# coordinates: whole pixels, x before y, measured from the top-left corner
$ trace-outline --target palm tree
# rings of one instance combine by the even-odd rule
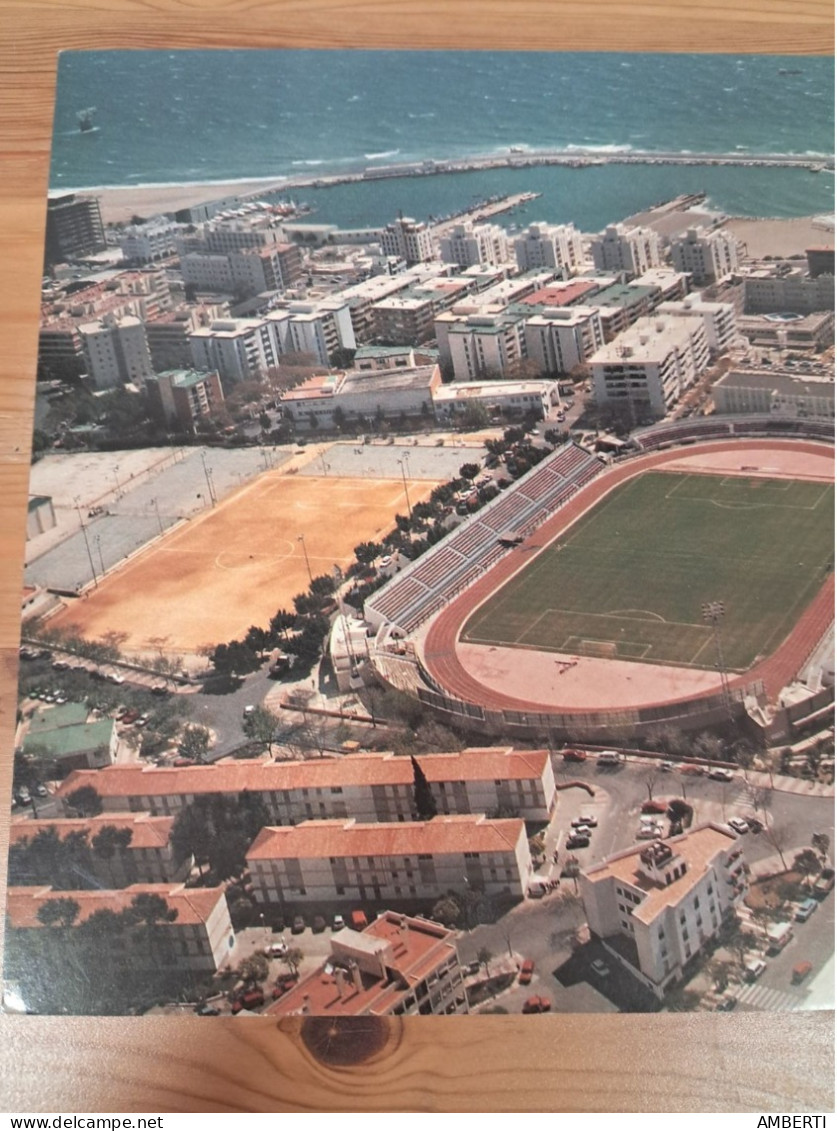
[[[103,860],[107,862],[113,887],[117,886],[113,871],[112,862],[115,855],[122,855],[127,849],[131,843],[133,834],[131,828],[120,828],[110,825],[105,825],[93,838],[91,845],[94,854]]]

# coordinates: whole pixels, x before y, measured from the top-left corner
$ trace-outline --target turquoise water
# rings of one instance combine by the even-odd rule
[[[225,52],[70,52],[61,55],[50,182],[51,189],[335,173],[369,165],[500,152],[512,147],[563,149],[723,152],[829,155],[833,152],[833,58],[507,53],[490,52],[240,51]],[[491,193],[530,190],[544,193],[538,214],[593,227],[681,191],[707,191],[716,206],[736,214],[792,216],[832,210],[833,177],[801,170],[608,166],[584,169],[530,168],[381,182],[305,192],[324,220],[353,225],[377,224],[392,218],[399,207],[416,216],[445,213]],[[80,134],[75,113],[88,105],[97,107],[94,132]]]

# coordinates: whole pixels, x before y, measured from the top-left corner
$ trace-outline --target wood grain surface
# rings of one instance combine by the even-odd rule
[[[0,1109],[7,1111],[430,1111],[833,1111],[833,1014],[418,1018],[387,1026],[379,1043],[353,1040],[348,1053],[368,1058],[354,1065],[337,1064],[303,1033],[297,1020],[164,1018],[110,1019],[0,1017]],[[537,0],[381,0],[348,4],[343,0],[0,0],[0,541],[0,854],[7,841],[20,591],[46,190],[57,51],[64,49],[169,47],[387,47],[832,53],[833,7],[829,0]]]

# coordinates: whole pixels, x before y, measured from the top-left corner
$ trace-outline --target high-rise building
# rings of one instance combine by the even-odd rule
[[[671,242],[672,262],[676,270],[690,273],[696,285],[701,286],[720,281],[736,271],[739,263],[738,242],[734,236],[721,229],[710,231],[700,227],[689,229],[684,236],[673,238]]]
[[[399,219],[387,225],[382,231],[381,240],[382,253],[386,256],[396,256],[404,259],[408,265],[432,260],[436,258],[431,231],[426,224],[407,217],[399,217]]]
[[[584,251],[582,237],[572,224],[562,225],[549,225],[545,223],[534,223],[523,233],[514,239],[514,249],[519,269],[525,271],[535,269],[552,268],[560,278],[567,279],[584,268]]]
[[[499,226],[487,223],[475,224],[471,220],[452,226],[440,241],[441,258],[443,262],[456,264],[464,268],[481,264],[497,265],[506,263],[510,257],[509,241],[505,230]]]
[[[45,262],[48,267],[105,250],[106,243],[98,198],[88,195],[66,194],[61,196],[49,198],[47,204]]]
[[[146,389],[150,411],[166,427],[179,426],[184,429],[192,429],[200,418],[209,416],[223,404],[224,397],[220,379],[217,373],[198,372],[193,370],[177,370],[163,372],[146,379]]]
[[[591,248],[596,271],[619,272],[634,277],[641,275],[650,269],[662,265],[662,253],[663,247],[661,238],[654,229],[637,227],[629,228],[622,224],[607,226],[603,233],[592,241]]]
[[[96,322],[79,326],[87,373],[94,386],[100,390],[113,388],[129,383],[134,383],[141,386],[153,372],[143,321],[130,315],[122,316],[107,315]]]

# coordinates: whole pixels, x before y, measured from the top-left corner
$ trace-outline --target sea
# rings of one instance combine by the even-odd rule
[[[379,226],[401,212],[418,218],[447,215],[493,195],[530,191],[543,195],[527,207],[522,221],[572,222],[589,231],[683,192],[706,192],[710,206],[732,215],[781,218],[834,212],[834,173],[782,168],[606,164],[579,168],[532,166],[381,180],[293,191],[293,180],[352,172],[371,166],[543,150],[613,155],[620,152],[810,155],[813,163],[834,153],[834,61],[832,57],[453,51],[270,50],[176,51],[62,52],[59,63],[50,182],[51,190],[244,180],[254,178],[289,179],[288,194],[311,204],[318,221],[348,227]],[[81,133],[76,115],[92,106],[94,129]],[[522,222],[520,211],[500,222]]]

